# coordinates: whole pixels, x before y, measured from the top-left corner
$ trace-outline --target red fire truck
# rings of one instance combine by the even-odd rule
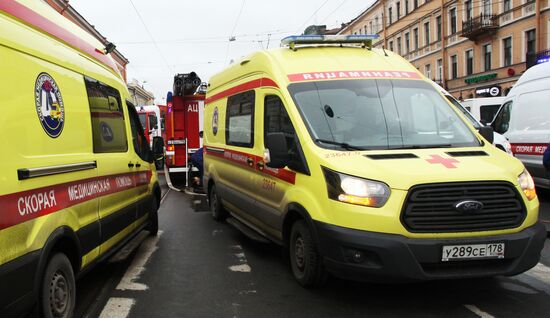
[[[202,84],[199,77],[193,72],[186,74],[179,74],[174,77],[174,93],[169,92],[167,98],[166,111],[163,115],[161,107],[161,118],[164,115],[165,127],[165,133],[166,159],[165,163],[168,171],[173,177],[176,174],[185,174],[186,186],[188,186],[189,174],[189,157],[202,146],[202,140],[199,136],[199,132],[203,130],[203,115],[205,95],[200,93],[196,93],[197,88]]]

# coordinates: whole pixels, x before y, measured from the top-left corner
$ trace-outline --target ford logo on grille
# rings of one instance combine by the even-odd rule
[[[462,213],[469,214],[478,212],[482,210],[484,206],[481,202],[473,200],[464,200],[466,201],[461,201],[455,204],[454,207],[456,210]]]

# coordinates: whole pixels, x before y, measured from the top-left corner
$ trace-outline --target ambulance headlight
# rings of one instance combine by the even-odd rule
[[[374,207],[382,207],[387,201],[391,192],[390,188],[385,183],[377,181],[365,179],[336,172],[326,168],[323,168],[324,175],[327,185],[327,189],[329,198],[338,201],[353,204]]]
[[[537,195],[536,194],[535,185],[533,179],[527,170],[525,170],[519,175],[518,179],[518,183],[521,188],[528,199],[531,200],[535,199]]]

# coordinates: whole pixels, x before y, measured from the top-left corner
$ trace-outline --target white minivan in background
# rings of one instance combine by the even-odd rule
[[[532,67],[524,73],[506,97],[492,124],[495,131],[504,135],[510,141],[514,155],[522,161],[534,179],[537,186],[550,189],[550,177],[542,163],[543,154],[550,140],[550,63],[543,63]]]
[[[483,123],[488,123],[492,122],[495,115],[498,111],[500,107],[505,99],[505,97],[482,97],[484,98],[465,99],[461,104],[479,121]]]
[[[479,130],[483,125],[480,121],[475,118],[465,107],[448,92],[438,84],[432,81],[433,86],[441,92],[458,110],[462,112],[475,128]],[[503,151],[504,151],[510,155],[513,155],[510,143],[508,141],[504,136],[498,133],[494,132],[493,135],[494,136],[493,143],[494,146]]]

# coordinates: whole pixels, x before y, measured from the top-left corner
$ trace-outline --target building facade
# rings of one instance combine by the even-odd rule
[[[154,95],[150,92],[145,89],[143,85],[139,83],[136,79],[131,80],[133,81],[127,83],[127,85],[130,95],[135,106],[139,106],[154,105]]]
[[[96,28],[92,25],[83,17],[69,4],[69,0],[43,0],[59,13],[89,33],[106,46],[109,42],[105,37],[95,29]],[[127,81],[126,67],[129,62],[127,58],[122,55],[119,51],[115,49],[111,54],[116,64],[118,69],[122,76],[125,82]]]
[[[505,96],[524,71],[530,66],[548,57],[550,45],[550,0],[377,0],[374,4],[340,30],[339,34],[380,34],[380,39],[374,46],[383,47],[399,54],[416,66],[424,75],[438,83],[459,99],[490,96]]]

